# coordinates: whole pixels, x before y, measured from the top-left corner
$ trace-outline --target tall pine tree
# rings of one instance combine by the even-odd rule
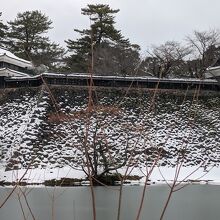
[[[123,64],[118,62],[114,59],[109,59],[112,55],[117,58],[117,53],[124,54],[128,55],[132,49],[135,54],[135,60],[137,55],[136,52],[138,51],[130,44],[129,40],[124,38],[121,33],[121,31],[117,30],[115,27],[114,15],[119,12],[119,9],[115,10],[111,9],[109,5],[99,4],[93,5],[89,4],[86,8],[82,8],[82,14],[88,16],[91,21],[91,25],[89,29],[85,29],[81,30],[76,29],[74,30],[82,36],[76,40],[70,40],[65,41],[69,50],[72,54],[67,58],[67,65],[72,71],[79,72],[87,72],[89,61],[91,58],[91,45],[93,45],[94,53],[94,59],[95,63],[94,67],[95,73],[104,73],[112,71],[111,67]],[[128,62],[124,62],[127,66],[128,66]],[[119,71],[117,71],[117,74],[120,74]],[[118,70],[121,68],[115,68]],[[126,56],[123,57],[126,58]]]
[[[64,52],[64,49],[59,46],[59,45],[54,43],[50,41],[49,37],[45,36],[45,35],[51,28],[52,21],[44,14],[37,10],[33,11],[27,11],[22,13],[18,13],[16,19],[13,21],[8,22],[9,26],[9,34],[8,34],[10,41],[11,46],[10,50],[19,56],[25,59],[31,60],[35,66],[42,64],[46,65],[50,68],[53,68],[53,63],[57,61]]]

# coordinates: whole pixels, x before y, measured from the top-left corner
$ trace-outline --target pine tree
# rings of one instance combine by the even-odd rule
[[[74,30],[82,36],[76,40],[72,40],[70,39],[66,41],[69,51],[74,53],[67,59],[67,64],[69,68],[73,71],[80,72],[87,72],[89,61],[91,57],[91,45],[93,45],[94,52],[95,58],[95,70],[98,70],[98,73],[105,66],[106,68],[108,62],[110,62],[109,66],[118,65],[112,60],[106,60],[111,57],[103,55],[107,53],[116,55],[116,51],[121,53],[131,51],[132,47],[128,39],[126,39],[122,36],[121,31],[117,30],[115,27],[114,15],[119,12],[119,9],[115,10],[111,9],[109,5],[99,4],[93,5],[89,4],[87,7],[82,9],[82,14],[88,16],[91,21],[91,25],[89,29],[85,29],[81,30],[76,29]],[[103,59],[104,56],[107,59]]]
[[[3,47],[6,45],[7,41],[7,32],[8,28],[7,25],[5,25],[2,21],[1,19],[0,22],[0,46]],[[0,14],[0,18],[2,14],[2,13],[1,11]]]
[[[114,25],[115,23],[114,18],[114,14],[118,13],[119,9],[115,10],[111,9],[108,5],[101,4],[93,5],[89,4],[87,8],[83,8],[82,10],[82,14],[90,17],[90,18],[92,22],[91,29],[86,31],[89,36],[89,38],[92,33],[93,42],[95,45],[99,45],[103,42],[110,42],[108,41],[116,42],[125,43],[129,40],[125,40],[120,31],[115,28]],[[77,32],[82,33],[85,31],[76,30]]]
[[[45,36],[45,35],[51,28],[52,21],[44,14],[37,10],[33,11],[27,11],[23,13],[18,13],[16,19],[13,21],[8,22],[9,26],[9,34],[8,34],[11,44],[10,50],[19,56],[25,59],[31,60],[36,66],[42,64],[47,66],[52,67],[52,63],[56,61],[64,52],[63,48],[59,47],[59,45],[51,42],[50,41],[49,37]]]

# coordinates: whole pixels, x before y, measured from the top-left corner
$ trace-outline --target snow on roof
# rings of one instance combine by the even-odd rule
[[[31,62],[20,58],[16,56],[12,53],[4,48],[0,47],[0,60],[3,61],[11,63],[15,65],[17,65],[23,67],[32,67],[32,63]]]
[[[220,66],[216,66],[214,67],[210,67],[206,69],[208,71],[205,72],[205,76],[207,79],[210,78],[215,78],[220,77]]]
[[[136,80],[151,80],[167,82],[208,82],[213,83],[218,82],[214,79],[208,79],[190,78],[160,78],[149,76],[124,76],[106,75],[93,75],[92,78],[95,79],[103,79],[126,80],[131,80],[129,81]],[[84,73],[65,73],[67,74],[59,73],[50,73],[46,72],[41,74],[44,76],[64,77],[62,76],[69,77],[75,77],[90,78],[90,74]]]
[[[213,70],[217,70],[220,69],[220,66],[217,66],[213,67],[208,67],[207,70],[209,71]]]
[[[11,76],[20,77],[18,78],[23,77],[28,77],[29,75],[25,73],[14,70],[7,68],[0,68],[0,76],[4,76],[13,77]]]

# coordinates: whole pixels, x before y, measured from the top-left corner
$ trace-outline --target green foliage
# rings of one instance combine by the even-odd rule
[[[125,39],[124,38],[119,30],[117,30],[114,26],[115,23],[113,15],[119,11],[120,10],[112,10],[108,5],[98,4],[96,5],[90,5],[89,4],[87,8],[82,8],[82,14],[85,15],[89,16],[89,17],[92,22],[90,29],[85,29],[81,30],[75,29],[74,30],[79,33],[82,37],[76,40],[77,41],[71,40],[67,40],[66,42],[69,49],[76,53],[85,53],[90,54],[91,44],[92,43],[94,48],[98,47],[101,43],[105,42],[114,44],[115,43],[129,43],[129,41]]]
[[[115,10],[111,9],[108,5],[101,4],[93,5],[89,4],[87,7],[82,9],[82,14],[90,17],[91,23],[92,23],[89,29],[85,29],[81,30],[76,29],[74,30],[82,36],[76,40],[72,40],[70,39],[66,41],[69,51],[74,53],[67,59],[67,65],[72,71],[81,72],[87,72],[88,66],[90,62],[92,54],[91,53],[91,47],[93,47],[94,63],[94,72],[98,74],[120,74],[127,75],[128,72],[134,71],[134,67],[139,60],[139,54],[136,46],[131,45],[128,39],[126,39],[122,36],[121,32],[115,28],[114,14],[119,13],[119,9]],[[133,58],[132,62],[129,58]],[[115,67],[117,69],[112,69]]]
[[[36,9],[35,11],[27,11],[22,13],[18,13],[16,18],[12,21],[8,22],[9,26],[9,34],[8,34],[10,41],[10,50],[21,57],[32,61],[36,65],[44,64],[51,67],[53,62],[54,62],[64,53],[64,49],[60,47],[56,44],[50,42],[49,38],[45,35],[51,27],[52,22],[46,15]]]
[[[7,25],[5,25],[2,21],[1,19],[0,21],[0,46],[4,47],[7,42],[7,32],[8,28]],[[0,18],[2,14],[0,11]]]
[[[38,66],[42,64],[49,68],[50,70],[54,70],[54,71],[58,70],[58,72],[60,67],[59,65],[63,58],[62,58],[65,52],[65,50],[57,44],[53,42],[46,42],[42,44],[41,44],[40,48],[39,48],[33,52],[32,56],[32,60],[33,60],[35,65]]]
[[[23,13],[18,13],[16,19],[13,21],[8,22],[10,29],[9,36],[11,40],[12,44],[12,48],[11,48],[14,52],[18,53],[23,57],[27,59],[29,59],[31,55],[31,52],[49,39],[41,35],[44,34],[51,28],[52,21],[51,21],[43,14],[39,11],[27,11]]]
[[[118,42],[125,43],[129,41],[125,40],[120,31],[115,28],[114,25],[115,24],[114,17],[113,15],[119,12],[119,9],[115,10],[111,9],[108,5],[101,4],[93,5],[89,4],[87,8],[83,8],[82,10],[82,14],[85,15],[89,16],[92,22],[91,28],[88,32],[89,36],[90,36],[92,32],[92,40],[95,45],[100,45],[102,42],[107,41]],[[77,30],[75,31],[77,31],[81,33],[81,31]]]

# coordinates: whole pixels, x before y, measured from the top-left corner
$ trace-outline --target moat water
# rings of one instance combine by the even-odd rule
[[[37,220],[93,220],[91,194],[89,187],[72,187],[66,188],[38,187],[36,188],[20,188],[25,192],[27,201],[31,211],[31,213],[20,190],[16,189],[14,193],[0,210],[0,220],[26,220],[35,218]],[[220,186],[214,185],[189,185],[173,194],[164,217],[165,220],[220,220]],[[159,219],[168,196],[169,188],[165,185],[152,185],[147,188],[143,207],[140,220],[157,220]],[[119,191],[117,187],[95,187],[96,208],[97,216],[97,220],[112,220],[117,219],[117,212]],[[137,215],[138,209],[143,188],[142,186],[124,186],[123,191],[121,214],[121,220],[135,220]],[[0,188],[0,202],[2,203],[9,193],[11,192],[12,188]]]

